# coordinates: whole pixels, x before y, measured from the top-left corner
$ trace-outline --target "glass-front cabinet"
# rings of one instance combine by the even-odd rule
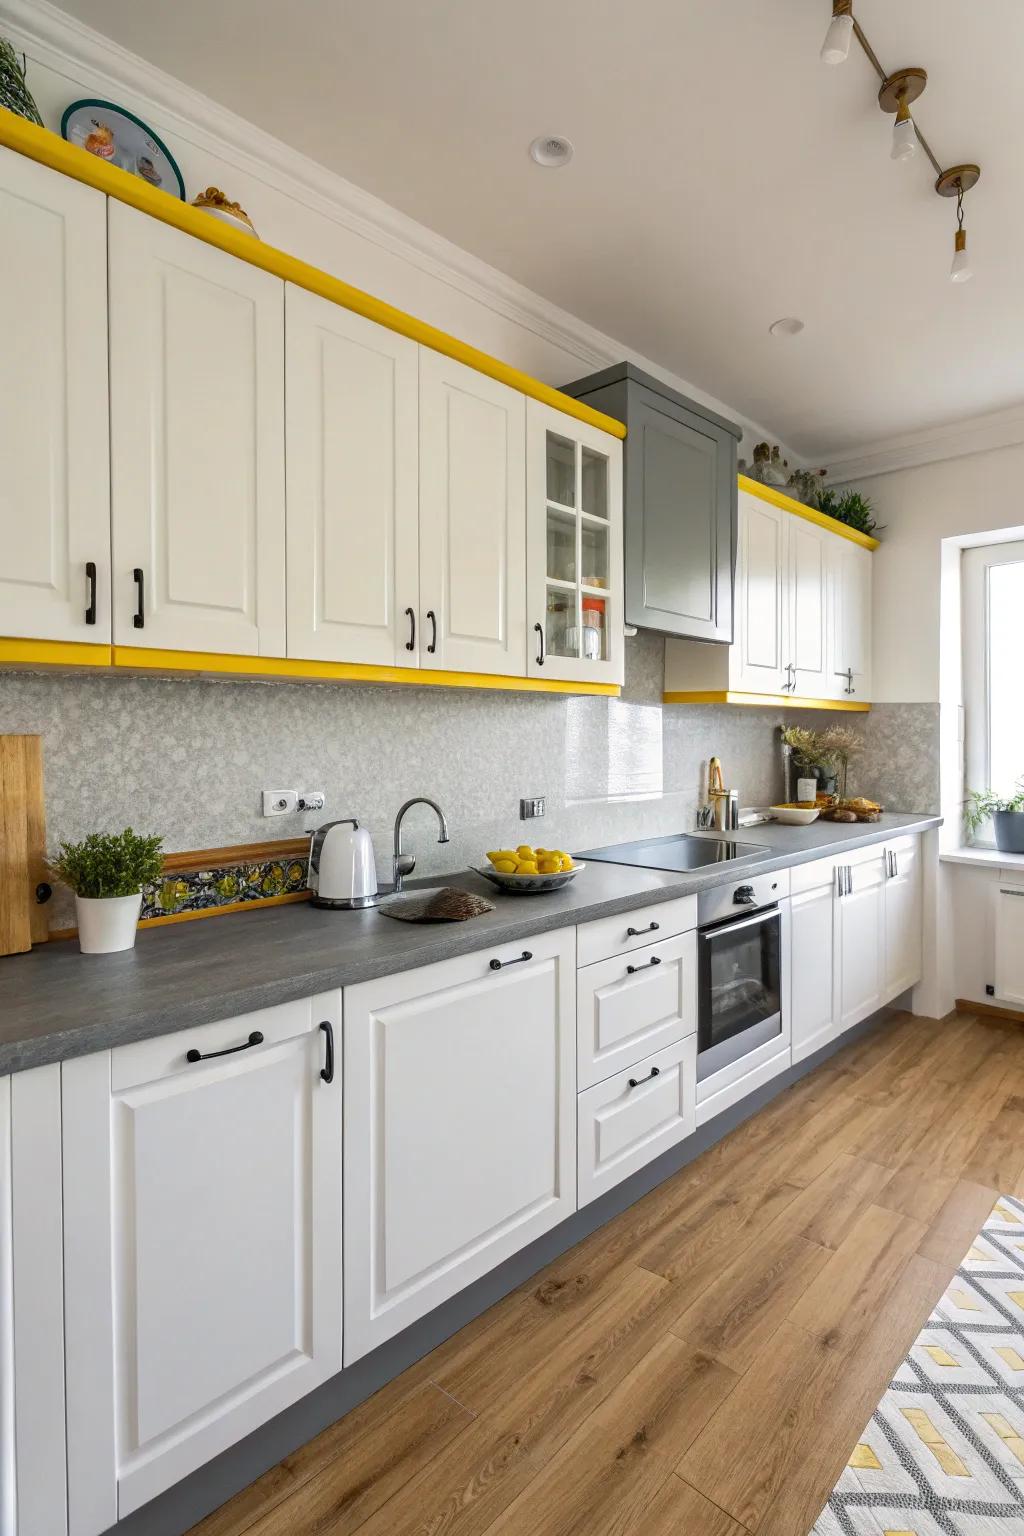
[[[622,441],[530,398],[527,404],[528,600],[528,674],[541,679],[622,683],[623,679],[622,494]]]

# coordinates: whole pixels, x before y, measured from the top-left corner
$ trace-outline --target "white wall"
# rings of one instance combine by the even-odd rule
[[[550,303],[403,214],[285,146],[276,139],[41,0],[0,0],[0,29],[28,59],[27,79],[47,126],[58,131],[63,110],[73,100],[90,95],[113,100],[142,117],[164,140],[179,164],[189,198],[214,183],[246,209],[263,239],[556,386],[626,358],[745,426],[743,450],[749,455],[752,442],[772,434],[701,390]],[[282,12],[282,37],[268,40],[268,46],[286,46],[287,14]]]

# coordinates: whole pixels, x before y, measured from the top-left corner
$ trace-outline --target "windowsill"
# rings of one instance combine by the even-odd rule
[[[940,862],[969,865],[979,867],[1015,869],[1024,869],[1024,854],[1002,852],[994,848],[987,848],[968,846],[957,850],[940,853]]]

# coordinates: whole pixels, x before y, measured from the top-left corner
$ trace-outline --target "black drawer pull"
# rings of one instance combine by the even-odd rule
[[[637,966],[631,965],[627,966],[627,974],[633,974],[639,971],[660,965],[662,963],[659,957],[655,956],[643,966]]]
[[[246,1041],[238,1045],[213,1052],[203,1053],[194,1047],[185,1054],[187,1062],[194,1063],[232,1054],[263,1043],[265,1037],[261,1031],[253,1030]]]
[[[539,651],[536,660],[538,666],[543,666],[545,662],[545,634],[543,626],[539,623],[535,623],[533,627],[539,638]]]
[[[658,931],[660,926],[656,921],[652,921],[646,929],[638,929],[632,926],[627,928],[627,937],[634,937],[642,935],[644,933]]]
[[[133,568],[133,578],[137,587],[137,610],[133,618],[133,626],[137,629],[144,629],[145,619],[145,589],[143,568]]]
[[[415,611],[410,607],[405,608],[405,616],[410,620],[410,637],[405,646],[406,650],[411,652],[415,649],[416,633],[416,624]]]
[[[334,1079],[334,1039],[333,1026],[330,1021],[322,1021],[319,1026],[320,1030],[326,1033],[326,1064],[320,1071],[320,1076],[324,1082],[330,1084]]]
[[[437,618],[434,610],[428,610],[426,617],[431,623],[432,628],[431,635],[431,640],[427,647],[428,654],[435,654],[437,647]]]
[[[95,625],[97,621],[97,569],[95,561],[86,561],[85,568],[88,590],[88,603],[85,611],[84,620],[86,625]]]
[[[660,1075],[661,1068],[653,1067],[646,1078],[640,1079],[630,1078],[628,1081],[629,1088],[634,1088]]]
[[[521,955],[512,960],[503,961],[497,958],[490,959],[489,967],[492,971],[496,971],[513,964],[521,963],[530,961],[533,957],[532,952],[524,950]]]

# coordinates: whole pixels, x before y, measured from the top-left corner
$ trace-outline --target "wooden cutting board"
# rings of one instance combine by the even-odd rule
[[[45,857],[46,836],[41,737],[32,735],[0,735],[0,955],[24,952],[48,937],[47,907],[36,901],[36,886],[48,879]]]

